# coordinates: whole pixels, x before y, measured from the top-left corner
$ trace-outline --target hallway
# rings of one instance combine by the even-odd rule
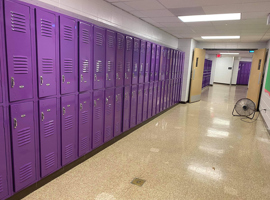
[[[255,123],[245,123],[238,117],[232,117],[231,112],[236,101],[246,96],[247,86],[228,86],[216,84],[212,87],[208,87],[203,90],[201,102],[190,104],[180,104],[96,155],[28,196],[24,200],[39,199],[45,200],[76,199],[102,200],[127,199],[141,199],[145,200],[152,199],[170,200],[181,199],[270,199],[270,138],[261,117]],[[146,180],[143,186],[139,187],[130,183],[136,177]]]

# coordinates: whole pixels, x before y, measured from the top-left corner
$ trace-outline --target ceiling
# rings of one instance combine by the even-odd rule
[[[253,57],[253,53],[249,53],[249,51],[241,51],[233,50],[235,51],[221,50],[206,50],[206,54],[210,55],[214,55],[216,56],[217,54],[224,53],[240,53],[237,55],[228,55],[224,54],[220,56],[222,57],[236,57],[251,58]]]
[[[173,35],[178,38],[192,38],[198,41],[221,42],[264,42],[270,40],[270,25],[266,25],[267,17],[268,13],[270,13],[270,0],[105,0],[108,2],[157,27]],[[238,13],[242,13],[241,20],[235,21],[205,22],[200,22],[184,23],[179,20],[177,16],[186,15],[216,14],[227,13]],[[241,39],[229,40],[205,40],[201,39],[201,36],[228,36],[230,35],[240,35]]]

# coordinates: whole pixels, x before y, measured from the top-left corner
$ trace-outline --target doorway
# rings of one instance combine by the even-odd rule
[[[251,62],[240,61],[239,64],[238,70],[237,83],[235,84],[240,85],[248,85],[249,81],[250,72],[251,68]]]

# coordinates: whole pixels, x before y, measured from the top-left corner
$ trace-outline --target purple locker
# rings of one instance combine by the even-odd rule
[[[174,71],[176,66],[177,58],[176,60],[177,54],[177,50],[173,50],[173,60],[171,72],[171,76],[170,79],[174,79]]]
[[[123,117],[123,132],[128,130],[130,127],[130,110],[131,94],[131,88],[130,86],[126,86],[124,89],[124,100]]]
[[[151,58],[151,62],[150,77],[150,82],[153,82],[155,79],[155,72],[156,56],[156,50],[157,52],[156,48],[156,44],[152,44],[152,49]]]
[[[121,87],[115,89],[115,113],[114,130],[114,136],[117,136],[121,134],[122,132],[122,111],[123,107],[122,109],[123,101],[123,88]]]
[[[102,145],[103,144],[104,132],[104,94],[104,90],[95,90],[93,94],[93,138],[92,143],[93,149],[94,149]]]
[[[138,87],[137,85],[133,85],[132,87],[131,96],[131,102],[130,117],[130,128],[131,128],[137,125],[137,109],[138,93]]]
[[[158,82],[154,82],[153,91],[153,96],[152,111],[152,116],[156,115],[157,111],[156,113],[157,104],[157,100],[158,88]]]
[[[140,64],[140,39],[136,38],[134,38],[134,44],[133,49],[134,47],[133,54],[133,61],[132,78],[132,84],[138,84],[138,67],[140,66],[139,62]]]
[[[56,95],[56,81],[57,77],[56,68],[56,28],[55,22],[56,24],[56,18],[55,14],[40,9],[36,9],[36,25],[37,47],[37,55],[38,75],[39,81],[38,85],[39,91],[39,97],[43,97],[52,95]]]
[[[93,75],[92,76],[93,62],[93,34],[93,25],[84,23],[85,22],[80,22],[79,25],[79,72],[80,76],[79,81],[79,90],[80,92],[90,90],[92,89],[92,81],[91,79]]]
[[[171,106],[171,102],[172,88],[172,84],[173,80],[168,80],[168,87],[167,102],[167,108],[170,108]]]
[[[115,83],[115,59],[116,53],[115,55],[116,45],[116,34],[115,32],[110,30],[106,30],[106,88],[114,87]]]
[[[169,79],[170,65],[171,61],[170,63],[171,59],[170,61],[171,57],[171,49],[167,49],[167,54],[166,63],[165,74],[165,78],[166,80]]]
[[[16,104],[10,106],[11,126],[12,133],[13,159],[13,165],[14,181],[15,193],[22,189],[36,181],[36,157],[35,138],[34,115],[33,102],[28,102],[24,103]]]
[[[161,96],[162,82],[160,81],[158,81],[157,97],[157,99],[156,103],[157,101],[156,105],[156,113],[157,115],[160,111],[160,104]]]
[[[72,92],[76,92],[77,90],[77,68],[78,68],[76,60],[77,51],[76,50],[77,43],[76,28],[76,20],[62,16],[60,16],[60,52],[61,74],[61,94],[71,93]]]
[[[10,1],[5,1],[5,13],[6,37],[7,55],[9,91],[9,95],[10,101],[14,101],[33,98],[33,88],[32,61],[30,23],[30,8],[24,5]]]
[[[168,81],[170,80],[166,80],[164,81],[164,85],[163,100],[163,110],[167,109],[167,103],[168,89]]]
[[[159,75],[160,61],[161,49],[159,45],[157,45],[156,50],[156,56],[155,71],[155,81],[158,81],[159,79]]]
[[[104,88],[105,82],[104,78],[105,74],[105,71],[104,66],[106,65],[105,62],[105,51],[106,53],[105,45],[106,47],[105,40],[105,29],[100,27],[94,26],[94,69],[93,76],[94,74],[93,81],[93,89],[99,89]]]
[[[160,102],[160,112],[164,110],[163,104],[164,100],[164,93],[165,85],[165,81],[161,81],[161,87]]]
[[[60,142],[58,141],[57,120],[57,102],[56,98],[51,98],[53,99],[40,100],[39,103],[39,109],[40,141],[41,173],[41,177],[44,177],[48,175],[57,170],[58,166],[57,164],[58,162],[58,154],[59,156],[58,149]]]
[[[133,53],[133,38],[129,36],[126,36],[126,41],[125,58],[125,85],[131,85],[132,81],[131,77],[132,69]]]
[[[91,150],[92,134],[92,92],[90,92],[79,94],[79,140],[78,142],[79,146],[79,156],[82,156],[89,152]]]
[[[152,113],[153,99],[153,90],[154,82],[152,82],[149,84],[149,88],[148,103],[148,118],[151,118],[152,117]]]
[[[3,107],[0,107],[0,164],[0,199],[4,199],[8,194],[8,190],[7,175],[7,166],[6,149],[5,143],[4,126],[4,120],[3,111]]]
[[[0,75],[1,73],[0,78],[0,103],[4,102],[3,101],[3,94],[2,91],[3,93],[2,88],[2,75],[1,77],[2,73],[1,70],[2,70],[0,66]]]
[[[114,94],[115,90],[114,88],[110,88],[105,91],[105,124],[104,129],[105,127],[104,134],[104,142],[106,142],[112,139],[114,135],[114,110],[115,100],[115,96]]]
[[[168,79],[172,79],[172,74],[174,59],[174,50],[172,49],[170,49],[170,61],[169,72]]]
[[[161,48],[160,63],[159,76],[159,80],[165,80],[165,74],[166,66],[167,54],[167,50],[169,50],[165,47],[163,45]]]
[[[123,86],[124,82],[124,71],[125,53],[125,36],[123,34],[119,33],[117,33],[117,43],[116,60],[117,64],[116,69],[116,87]]]
[[[144,85],[144,89],[143,104],[143,113],[142,120],[145,121],[147,119],[148,115],[148,110],[147,112],[148,107],[148,103],[149,91],[149,83],[145,83]]]
[[[142,40],[141,39],[140,55],[140,62],[139,77],[139,83],[144,83],[144,79],[145,67],[146,51],[146,41]]]
[[[76,106],[77,102],[76,97],[75,95],[71,95],[69,96],[65,96],[61,97],[61,106],[62,110],[61,119],[61,127],[62,135],[61,133],[62,139],[62,165],[65,165],[73,161],[77,158],[77,136],[78,138],[77,131],[77,119]]]
[[[146,62],[145,67],[145,82],[149,82],[150,76],[151,60],[151,46],[152,46],[150,42],[145,43],[147,44],[146,51],[146,59],[145,64]]]
[[[137,106],[138,104],[137,109],[137,124],[140,124],[142,121],[143,104],[144,89],[144,85],[142,84],[141,83],[138,87],[138,102]]]

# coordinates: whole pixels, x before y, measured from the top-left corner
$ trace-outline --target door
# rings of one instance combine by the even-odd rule
[[[266,56],[266,49],[259,49],[254,52],[252,62],[250,74],[248,90],[247,94],[247,98],[251,99],[255,104],[257,108],[258,107],[261,89],[265,64]]]
[[[60,16],[60,53],[61,75],[61,94],[71,93],[77,91],[77,70],[78,68],[76,59],[77,51],[76,52],[77,46],[76,21],[75,19],[67,18],[69,17]]]
[[[146,62],[145,67],[145,80],[144,80],[146,83],[149,82],[150,76],[151,60],[151,43],[149,42],[145,43],[147,44],[146,51],[146,60],[145,64]]]
[[[158,81],[157,97],[156,109],[156,113],[157,115],[160,111],[160,99],[161,95],[162,83],[161,81]]]
[[[39,81],[38,85],[39,97],[43,97],[47,96],[56,95],[57,87],[56,82],[57,84],[57,75],[56,70],[58,66],[56,63],[56,18],[55,14],[40,9],[36,9],[36,26],[37,48],[37,54],[38,76]]]
[[[92,92],[86,92],[88,93],[83,93],[79,94],[79,140],[79,156],[82,156],[89,152],[91,150],[92,132]]]
[[[114,87],[115,85],[115,67],[116,45],[116,34],[114,31],[108,30],[106,32],[106,88]]]
[[[162,46],[161,48],[160,63],[159,76],[159,80],[165,80],[165,73],[166,67],[167,55],[167,51],[168,49],[166,47]]]
[[[62,135],[61,133],[62,141],[62,164],[63,166],[74,161],[77,157],[77,139],[78,135],[77,130],[77,119],[76,106],[77,102],[76,97],[75,95],[72,95],[68,96],[62,96],[61,99],[61,106],[62,110],[61,117],[61,127]]]
[[[194,49],[192,67],[191,80],[190,87],[189,102],[193,102],[200,101],[201,95],[202,83],[204,66],[205,56],[205,50],[197,48]]]
[[[103,144],[104,132],[104,90],[97,90],[93,92],[93,145],[92,143],[93,149],[94,149],[102,145]]]
[[[139,77],[139,83],[144,83],[144,78],[145,68],[146,52],[146,41],[142,40],[141,39],[140,55],[140,62]]]
[[[238,70],[237,83],[239,85],[248,85],[250,72],[251,67],[251,63],[249,62],[244,62],[240,61]]]
[[[93,75],[92,76],[93,62],[93,25],[82,22],[80,22],[79,25],[79,72],[80,76],[79,81],[79,91],[81,92],[89,90],[93,89],[92,88],[92,81],[91,79]]]
[[[148,115],[147,113],[148,117],[146,118],[150,118],[152,117],[152,113],[153,99],[153,90],[154,82],[152,82],[149,84],[149,88],[148,103],[148,111],[147,109]]]
[[[9,87],[9,95],[10,101],[14,101],[33,98],[33,90],[32,57],[31,46],[30,11],[29,7],[21,4],[10,1],[5,1],[5,17],[6,35],[7,57],[8,79]]]
[[[15,193],[22,189],[32,184],[36,181],[36,152],[35,137],[34,117],[34,113],[33,102],[25,102],[27,103],[22,103],[11,105],[10,107],[12,143],[13,149],[12,148],[13,156],[13,165],[14,181]]]
[[[125,58],[125,85],[131,85],[132,80],[131,76],[132,70],[133,48],[133,38],[129,36],[126,36],[126,41]]]
[[[158,82],[154,82],[153,91],[153,95],[152,110],[152,116],[156,115],[157,100],[157,94],[158,90],[157,92],[158,86]]]
[[[115,90],[114,88],[110,88],[105,91],[105,124],[104,129],[105,127],[104,134],[104,142],[106,142],[112,139],[114,135],[114,110],[115,100],[115,96],[114,94]]]
[[[130,107],[131,105],[130,114],[130,128],[131,128],[137,125],[137,109],[138,93],[138,86],[136,85],[132,85],[131,96],[131,103]]]
[[[141,83],[138,87],[138,102],[137,106],[138,104],[137,109],[137,124],[140,124],[142,121],[143,104],[144,89],[144,85],[142,84]]]
[[[142,120],[144,121],[149,118],[146,117],[148,117],[148,113],[147,108],[148,110],[148,105],[149,89],[149,83],[145,83],[144,85],[144,89],[143,104],[143,113]]]
[[[159,45],[157,45],[156,48],[156,55],[155,70],[155,81],[158,81],[159,79],[159,75],[160,61],[160,56],[161,50]]]
[[[0,75],[1,73],[0,78],[0,103],[4,102],[3,101],[3,91],[2,87],[3,89],[2,84],[2,78],[1,74],[2,76],[2,72],[3,68],[2,70],[1,65],[2,64],[0,59]]]
[[[130,86],[126,86],[124,89],[124,102],[123,119],[123,132],[124,132],[128,130],[129,130],[130,126],[130,110],[131,94],[130,96],[131,92],[131,88]]]
[[[124,82],[124,72],[125,54],[125,36],[123,34],[119,33],[117,33],[117,43],[116,60],[117,64],[116,73],[116,87],[123,86]]]
[[[168,87],[167,91],[168,89],[167,98],[167,103],[166,108],[168,108],[172,105],[170,105],[171,93],[171,83],[172,81],[171,80],[167,80],[168,82],[168,84],[167,89]]]
[[[59,157],[58,148],[60,145],[60,141],[58,141],[59,135],[57,127],[57,121],[58,123],[57,114],[57,101],[56,97],[51,99],[39,100],[39,114],[40,136],[40,145],[41,173],[41,177],[44,177],[48,175],[57,170],[58,166],[57,164],[58,162]]]
[[[165,82],[166,81],[161,81],[161,87],[160,102],[160,112],[163,111],[164,107],[163,108],[164,96]]]
[[[155,72],[156,56],[156,44],[152,44],[151,62],[150,77],[150,82],[153,82],[155,79]]]
[[[167,109],[167,103],[168,89],[168,81],[170,80],[165,80],[164,82],[164,86],[163,101],[163,110]]]
[[[120,135],[122,132],[122,112],[123,106],[122,108],[123,102],[123,88],[121,87],[115,89],[115,113],[114,130],[114,137]]]
[[[138,84],[138,68],[140,65],[140,39],[136,38],[134,38],[134,42],[133,49],[134,47],[133,54],[133,61],[132,78],[132,84]]]
[[[170,69],[171,64],[170,66],[171,62],[171,49],[168,49],[167,52],[166,68],[165,71],[165,78],[166,80],[169,79],[170,73],[169,75]]]

